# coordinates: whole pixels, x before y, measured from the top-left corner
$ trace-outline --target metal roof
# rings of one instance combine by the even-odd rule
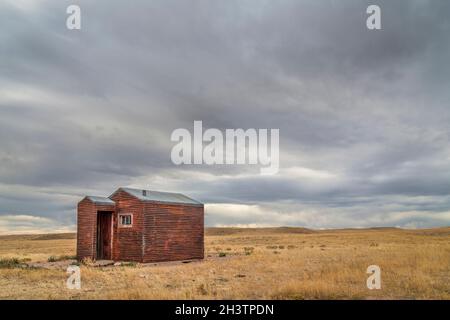
[[[195,205],[203,205],[202,203],[195,200],[184,195],[180,193],[161,192],[157,191],[147,190],[128,188],[119,188],[114,194],[120,190],[122,190],[139,199],[143,201],[148,201],[168,203],[184,204]]]
[[[92,196],[86,196],[89,200],[97,204],[108,205],[115,205],[115,202],[110,199],[106,197]]]

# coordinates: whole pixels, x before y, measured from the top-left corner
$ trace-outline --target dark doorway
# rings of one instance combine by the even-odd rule
[[[100,260],[100,259],[111,260],[112,256],[112,212],[99,211],[97,214],[97,259]]]

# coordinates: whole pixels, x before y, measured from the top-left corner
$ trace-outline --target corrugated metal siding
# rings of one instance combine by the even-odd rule
[[[204,211],[203,207],[199,207],[176,205],[168,205],[145,203],[145,213],[144,238],[146,244],[144,258],[144,262],[168,261],[194,259],[203,259],[204,255]]]
[[[91,201],[86,198],[78,203],[77,210],[78,211],[77,218],[77,257],[80,261],[85,258],[93,258],[94,253],[93,251],[93,247],[95,232],[95,228],[93,227],[96,223],[95,206]]]
[[[97,211],[114,211],[115,207],[111,205],[100,205],[94,203],[87,197],[78,203],[77,210],[77,259],[80,260],[87,258],[96,259],[96,248],[97,226]]]
[[[133,261],[142,262],[142,232],[144,223],[143,222],[143,203],[126,192],[121,191],[115,194],[112,198],[116,203],[116,212],[114,216],[113,253],[114,260]],[[128,228],[123,228],[119,227],[119,222],[118,218],[119,214],[133,214],[133,220],[132,227]]]

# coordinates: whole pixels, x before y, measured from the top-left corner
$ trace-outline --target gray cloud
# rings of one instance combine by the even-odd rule
[[[248,0],[138,1],[128,4],[122,1],[79,1],[82,11],[82,31],[70,31],[65,28],[66,8],[71,1],[24,1],[4,1],[0,6],[0,163],[0,220],[4,217],[3,229],[18,229],[20,221],[39,224],[48,221],[22,217],[36,216],[54,221],[55,229],[75,224],[75,204],[83,194],[110,194],[117,186],[128,185],[185,192],[207,203],[207,224],[212,225],[299,225],[314,227],[393,225],[412,227],[448,225],[450,208],[450,108],[450,67],[447,60],[450,53],[450,3],[446,1],[377,1],[382,9],[382,31],[370,31],[365,28],[365,10],[370,1],[264,1]],[[280,128],[281,171],[277,176],[261,177],[258,168],[247,166],[207,166],[175,167],[170,160],[170,132],[179,127],[192,128],[193,120],[202,120],[205,127],[224,128]]]

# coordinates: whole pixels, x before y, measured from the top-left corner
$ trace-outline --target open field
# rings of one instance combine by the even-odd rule
[[[298,228],[248,229],[212,228],[206,230],[206,260],[198,262],[98,267],[81,266],[82,287],[80,291],[66,289],[65,282],[67,278],[65,270],[69,260],[43,264],[46,268],[27,267],[22,263],[46,262],[52,255],[54,260],[68,259],[75,254],[75,234],[16,236],[0,236],[0,259],[13,259],[0,261],[0,299],[450,299],[450,228],[418,230],[402,230],[391,228],[356,230],[338,230],[316,231]],[[381,267],[382,290],[370,290],[366,288],[367,267],[374,264]],[[17,261],[12,258],[17,258],[21,263],[10,265],[4,261]]]

